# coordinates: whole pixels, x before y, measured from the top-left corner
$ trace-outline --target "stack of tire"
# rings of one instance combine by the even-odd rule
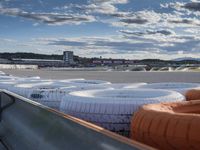
[[[18,79],[18,77],[10,76],[1,75],[0,77],[0,81],[13,81]]]
[[[109,83],[105,81],[95,80],[69,80],[69,83],[66,79],[66,81],[54,81],[51,85],[41,86],[35,87],[29,95],[28,98],[29,98],[35,101],[52,108],[57,109],[59,110],[61,101],[63,97],[67,97],[66,96],[69,92],[76,91],[94,89],[104,89],[107,87],[102,85],[107,84]]]
[[[1,76],[0,79],[1,83],[0,81],[0,87],[1,89],[5,89],[9,91],[13,92],[20,95],[20,93],[18,93],[18,90],[20,90],[20,86],[18,89],[16,86],[16,85],[24,83],[28,83],[27,82],[29,83],[40,82],[39,77],[22,78],[11,76]]]
[[[143,85],[144,85],[148,84],[146,83],[140,82],[142,83],[113,83],[106,86],[114,89],[128,89],[137,88]]]
[[[0,72],[0,76],[5,76],[7,74],[5,72],[1,71]]]
[[[187,101],[194,100],[200,100],[200,90],[196,89],[191,90],[187,91],[185,97],[186,95],[186,99]]]
[[[83,90],[98,89],[103,89],[112,88],[110,87],[111,83],[110,82],[101,80],[74,80],[69,82],[74,86],[76,86],[76,91]]]
[[[165,82],[161,83],[153,83],[139,86],[139,88],[157,89],[161,89],[170,90],[176,91],[184,95],[190,90],[195,89],[200,89],[200,84],[198,83],[190,83],[174,82]]]
[[[28,97],[30,99],[44,105],[52,108],[55,109],[59,110],[61,100],[63,96],[64,96],[75,88],[74,86],[68,86],[67,88],[67,84],[66,86],[62,88],[58,87],[54,86],[56,87],[38,87],[34,89],[32,89],[32,93],[31,91]]]
[[[41,85],[45,85],[50,83],[49,82],[44,80],[18,80],[13,86],[9,88],[9,91],[11,91],[17,94],[27,98],[29,94],[33,91],[34,87]]]
[[[10,91],[11,91],[11,90],[16,83],[17,85],[17,81],[12,80],[14,81],[10,80],[4,80],[0,82],[0,89],[4,89]]]
[[[130,124],[131,118],[133,113],[138,110],[141,105],[152,103],[168,102],[175,101],[182,101],[186,98],[181,94],[174,91],[159,90],[147,89],[105,89],[103,90],[93,90],[79,91],[71,92],[64,97],[61,102],[60,109],[62,112],[93,123],[111,131],[118,133],[125,136],[129,136],[130,130]]]
[[[138,141],[159,149],[166,150],[196,150],[200,149],[200,136],[199,132],[200,122],[200,99],[195,101],[190,101],[171,103],[151,104],[143,106],[138,112],[136,112],[132,120],[131,127],[131,138]]]
[[[80,79],[82,80],[80,80],[78,79],[69,81],[70,83],[77,84],[93,85],[105,85],[112,84],[110,82],[101,80],[84,80]]]

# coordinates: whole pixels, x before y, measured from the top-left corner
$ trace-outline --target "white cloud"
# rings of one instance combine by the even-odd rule
[[[178,2],[174,2],[162,4],[161,5],[162,8],[170,8],[174,9],[183,15],[191,15],[200,16],[200,1],[192,0],[194,1],[188,2],[190,3]]]
[[[127,16],[131,13],[130,12],[124,11],[119,11],[117,7],[114,5],[119,4],[127,4],[128,2],[128,0],[90,0],[87,5],[85,4],[79,5],[81,4],[72,4],[64,6],[61,8],[56,8],[56,10],[63,9],[68,11],[72,11],[77,10],[77,9],[83,13],[90,14],[99,14],[108,16],[113,17],[122,17]]]
[[[66,38],[42,38],[33,40],[38,44],[42,44],[44,46],[53,46],[53,44],[57,48],[65,50],[69,50],[73,49],[74,52],[78,55],[88,57],[96,57],[100,55],[107,58],[112,57],[117,58],[121,57],[132,58],[153,58],[157,56],[160,58],[164,58],[166,55],[168,59],[175,58],[174,53],[178,57],[186,56],[186,54],[197,55],[195,54],[200,54],[200,50],[198,50],[200,43],[198,38],[191,36],[181,36],[169,31],[157,30],[159,31],[148,31],[141,36],[136,36],[130,31],[126,31],[126,35],[122,36],[98,37],[88,37]],[[192,46],[192,51],[190,50]],[[182,51],[184,53],[179,53]]]
[[[98,3],[96,4],[104,3],[117,4],[124,4],[128,3],[128,0],[91,0],[88,2],[93,3]]]
[[[52,25],[56,25],[73,24],[80,24],[86,22],[93,22],[95,21],[95,17],[90,15],[80,14],[76,14],[70,13],[72,14],[66,13],[52,13],[54,12],[48,13],[40,13],[30,12],[24,11],[18,8],[5,8],[1,6],[0,7],[0,14],[2,14],[12,16],[20,17],[30,19],[38,22],[47,24]]]
[[[198,55],[200,54],[199,45],[200,47],[200,10],[199,12],[200,2],[196,0],[188,3],[178,2],[169,2],[160,5],[160,8],[155,8],[151,7],[138,9],[127,7],[127,11],[124,7],[119,7],[119,5],[128,5],[129,1],[125,0],[90,0],[85,3],[74,3],[63,6],[54,6],[57,8],[52,11],[37,11],[33,9],[34,12],[28,9],[6,7],[0,6],[0,14],[9,16],[20,17],[26,19],[30,19],[34,21],[33,26],[37,26],[41,23],[52,25],[79,24],[90,22],[101,22],[111,25],[112,27],[117,33],[110,32],[110,29],[107,30],[114,35],[98,37],[90,36],[86,37],[68,38],[44,38],[36,39],[27,43],[22,42],[21,46],[25,46],[29,49],[49,50],[53,51],[62,50],[74,50],[77,55],[94,57],[100,55],[108,57],[146,58],[152,58],[156,57],[163,58],[165,57],[170,59],[175,56]],[[100,35],[107,35],[107,33],[103,33]],[[139,1],[134,3],[136,4],[140,2]]]

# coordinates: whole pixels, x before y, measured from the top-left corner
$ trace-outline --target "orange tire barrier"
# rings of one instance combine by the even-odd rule
[[[200,136],[199,132],[200,126],[200,100],[196,101],[189,101],[173,103],[169,103],[153,104],[145,105],[136,113],[132,119],[131,126],[131,138],[133,139],[162,150],[196,150],[200,150]]]
[[[200,90],[190,90],[186,93],[185,97],[186,95],[186,99],[187,101],[194,100],[200,100]]]

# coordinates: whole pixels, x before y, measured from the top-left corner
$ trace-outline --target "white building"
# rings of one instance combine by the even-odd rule
[[[64,51],[63,54],[63,58],[64,62],[70,64],[74,64],[73,53],[73,51]]]

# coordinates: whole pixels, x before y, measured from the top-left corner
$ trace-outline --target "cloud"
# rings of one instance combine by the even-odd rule
[[[128,3],[128,0],[91,0],[88,2],[93,3],[98,3],[96,4],[104,3],[117,4],[124,4]]]
[[[143,18],[138,17],[136,18],[132,18],[122,19],[119,21],[127,24],[145,24],[149,21],[147,19],[143,19]]]
[[[118,20],[112,20],[109,22],[112,26],[117,27],[122,27],[130,29],[135,29],[140,30],[140,28],[143,28],[145,30],[151,29],[156,30],[160,28],[163,28],[173,30],[176,28],[191,27],[199,27],[200,25],[200,21],[199,17],[196,17],[191,15],[185,14],[181,12],[175,11],[171,11],[167,13],[166,12],[164,13],[157,12],[153,10],[140,10],[142,11],[133,12],[129,13],[129,14],[122,17]]]
[[[171,58],[180,55],[186,55],[186,53],[193,55],[200,54],[200,50],[198,48],[200,45],[200,19],[199,2],[193,0],[188,3],[184,2],[176,2],[171,0],[167,1],[158,8],[159,4],[148,0],[146,4],[139,1],[117,0],[89,0],[79,2],[71,1],[58,3],[54,6],[43,2],[43,7],[35,8],[37,4],[33,3],[24,5],[11,5],[0,6],[0,14],[9,16],[20,17],[26,19],[33,20],[33,26],[37,26],[41,23],[49,25],[82,24],[83,23],[96,22],[94,28],[93,24],[82,26],[82,29],[90,30],[91,25],[94,32],[86,33],[76,31],[70,32],[72,36],[79,35],[77,38],[65,38],[65,32],[58,34],[64,37],[62,38],[40,38],[27,44],[22,42],[27,48],[32,49],[49,50],[53,51],[60,50],[73,50],[77,55],[86,56],[95,56],[102,55],[106,57],[150,58],[155,57],[164,58],[162,57]],[[64,28],[56,27],[57,28],[50,27],[54,31],[50,35],[57,37],[56,32],[60,32]],[[42,30],[52,32],[49,30],[42,27]],[[97,36],[84,36],[89,34]],[[101,32],[102,29],[107,31],[105,32]],[[95,30],[100,30],[96,34]],[[103,37],[98,37],[100,33]],[[105,36],[109,34],[111,36]],[[66,27],[65,29],[70,29]]]
[[[193,53],[200,53],[200,52],[197,48],[200,44],[199,39],[195,37],[191,36],[183,36],[177,35],[172,31],[168,30],[164,30],[150,31],[150,30],[143,33],[141,31],[141,36],[135,36],[135,33],[130,31],[119,31],[124,33],[128,36],[120,36],[112,37],[114,36],[106,37],[92,37],[70,38],[51,38],[35,39],[40,42],[45,41],[43,44],[48,45],[61,47],[68,50],[72,49],[78,54],[86,56],[86,52],[90,56],[94,56],[100,54],[104,56],[113,55],[127,56],[128,53],[130,56],[137,55],[138,57],[149,58],[151,53],[153,55],[173,55],[183,50],[183,54],[190,52],[191,48],[189,47],[193,47]]]
[[[84,46],[88,45],[84,42],[79,41],[67,40],[53,40],[51,41],[52,40],[48,41],[48,44],[51,45],[60,45],[75,46],[81,46],[79,47]]]
[[[118,31],[123,35],[109,36],[100,36],[102,37],[94,36],[77,37],[69,38],[71,37],[64,38],[66,37],[60,38],[40,38],[34,39],[28,43],[31,46],[26,46],[27,49],[41,49],[50,51],[54,52],[58,50],[64,51],[65,50],[73,50],[75,54],[84,57],[96,57],[100,56],[108,58],[112,57],[115,58],[138,59],[151,58],[170,59],[184,56],[197,57],[200,53],[199,47],[200,45],[200,38],[196,32],[194,35],[180,35],[176,34],[173,30],[163,29],[156,30],[147,30],[143,31],[127,30],[122,30]]]
[[[180,2],[174,2],[162,4],[161,5],[162,8],[169,8],[174,9],[182,15],[192,15],[199,16],[200,14],[200,2],[198,1],[193,1],[188,3]]]
[[[0,41],[4,43],[4,42],[11,43],[16,43],[17,41],[13,39],[4,38],[0,38]]]
[[[192,18],[194,19],[190,18],[177,18],[175,19],[169,19],[168,22],[171,23],[177,24],[188,25],[196,26],[200,26],[200,21],[198,19]]]
[[[103,51],[105,51],[105,50],[110,52],[111,51],[117,53],[125,53],[129,51],[135,51],[133,50],[137,48],[139,49],[136,49],[140,51],[142,44],[139,42],[134,41],[120,37],[84,37],[80,38],[72,38],[50,39],[46,38],[40,39],[42,38],[35,40],[40,42],[40,45],[43,40],[46,45],[54,45],[61,46],[73,47],[73,49],[86,50],[94,50],[94,48],[96,52],[96,49]],[[151,46],[152,46],[152,44],[148,42],[143,41],[143,45],[146,46],[146,45]]]
[[[89,14],[93,13],[108,14],[112,13],[117,11],[117,8],[113,5],[109,3],[104,3],[96,4],[92,3],[88,5],[86,5],[70,4],[69,6],[65,6],[64,8],[69,9],[83,11],[83,13],[87,13]]]
[[[200,11],[200,2],[189,2],[191,3],[187,3],[182,6],[184,8],[195,11]]]
[[[120,27],[133,28],[141,28],[141,27],[145,29],[146,28],[154,28],[156,29],[162,27],[164,28],[168,26],[167,24],[167,20],[170,18],[177,18],[177,15],[172,14],[168,13],[160,13],[156,12],[153,10],[142,10],[140,11],[129,13],[129,15],[124,17],[121,19],[116,21],[112,21],[111,24],[116,27]]]
[[[80,24],[86,22],[91,22],[95,21],[95,17],[94,17],[90,15],[80,14],[76,14],[56,13],[50,12],[52,13],[40,13],[30,12],[24,11],[18,8],[5,8],[1,6],[0,9],[0,14],[25,18],[50,25],[56,25],[73,24]]]
[[[161,8],[168,9],[172,9],[176,17],[170,18],[167,19],[169,25],[173,26],[190,27],[196,27],[200,26],[200,22],[199,18],[200,14],[200,2],[196,1],[193,1],[188,3],[180,2],[173,2],[169,3],[161,4]]]
[[[148,30],[144,32],[134,31],[126,30],[122,30],[118,31],[120,32],[127,35],[136,35],[140,36],[145,35],[153,35],[157,34],[166,35],[166,36],[176,34],[171,30],[167,30],[161,29],[163,30]]]
[[[74,4],[72,3],[69,5],[64,6],[60,8],[56,8],[57,10],[64,9],[64,10],[79,11],[86,14],[92,14],[99,15],[97,14],[113,17],[124,17],[129,15],[130,13],[131,12],[123,11],[119,11],[119,9],[114,5],[119,4],[126,4],[129,2],[126,0],[89,0],[87,4]]]

